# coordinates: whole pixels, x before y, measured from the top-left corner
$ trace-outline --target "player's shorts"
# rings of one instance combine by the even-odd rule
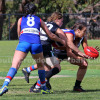
[[[21,51],[27,53],[30,51],[32,55],[33,54],[37,54],[43,52],[42,45],[40,44],[34,44],[26,42],[19,42],[19,44],[17,46],[16,50]]]
[[[59,60],[58,62],[57,57],[53,56],[51,57],[47,57],[43,59],[45,59],[45,63],[51,67],[56,65],[59,64]]]
[[[44,57],[52,57],[52,49],[51,44],[42,44],[43,52]]]
[[[67,50],[59,50],[54,48],[53,50],[54,56],[56,56],[60,61],[65,59],[69,59],[68,58],[66,51]]]

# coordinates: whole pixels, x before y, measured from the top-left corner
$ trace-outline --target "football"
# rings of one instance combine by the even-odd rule
[[[84,50],[85,54],[93,58],[97,58],[99,55],[99,53],[95,48],[88,46],[84,48]]]

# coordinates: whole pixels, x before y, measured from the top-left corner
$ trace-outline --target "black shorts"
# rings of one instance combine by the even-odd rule
[[[55,55],[58,59],[63,60],[68,58],[66,51],[67,50],[60,50],[53,48],[54,57]]]
[[[52,57],[52,49],[51,45],[47,44],[48,45],[42,45],[43,50],[43,54],[45,58],[48,57]]]

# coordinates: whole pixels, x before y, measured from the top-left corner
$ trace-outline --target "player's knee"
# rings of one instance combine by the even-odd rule
[[[58,68],[60,73],[61,70],[61,67]]]
[[[59,69],[59,73],[61,71],[61,67],[58,63],[57,65],[54,66],[57,67]]]
[[[88,64],[87,61],[83,61],[83,62],[80,67],[82,69],[87,69]]]

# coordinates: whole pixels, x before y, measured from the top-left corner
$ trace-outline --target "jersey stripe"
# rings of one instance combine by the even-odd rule
[[[73,36],[73,34],[69,32],[65,32],[65,34],[72,34]]]

